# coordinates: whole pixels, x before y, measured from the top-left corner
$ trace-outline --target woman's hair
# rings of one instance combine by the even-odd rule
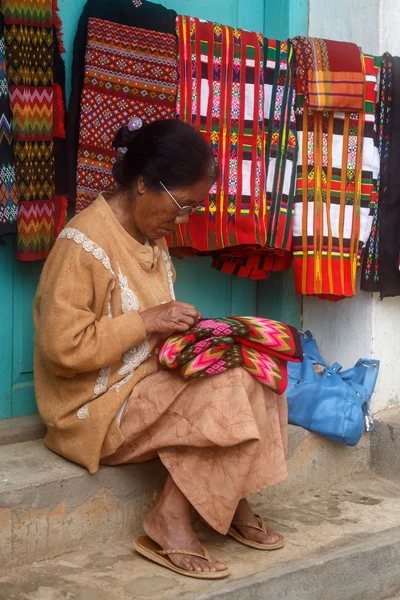
[[[113,145],[121,156],[120,160],[113,166],[113,176],[117,183],[124,189],[129,188],[139,176],[143,177],[145,185],[154,190],[162,189],[160,181],[170,190],[192,185],[206,178],[215,181],[218,177],[218,166],[208,145],[200,133],[186,123],[175,120],[162,120],[146,124],[137,118],[133,118],[128,125],[121,128],[117,133]]]

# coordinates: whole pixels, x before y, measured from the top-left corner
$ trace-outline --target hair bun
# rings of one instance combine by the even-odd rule
[[[139,132],[145,125],[144,121],[138,117],[133,116],[128,123],[129,124],[120,128],[117,133],[112,143],[112,145],[117,151],[120,156],[123,156],[128,150],[129,146],[137,136]]]

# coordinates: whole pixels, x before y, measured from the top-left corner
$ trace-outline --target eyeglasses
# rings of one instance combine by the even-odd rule
[[[182,206],[181,206],[171,193],[169,191],[164,184],[160,181],[160,184],[179,209],[181,213],[187,215],[185,214],[190,215],[198,211],[200,207]]]

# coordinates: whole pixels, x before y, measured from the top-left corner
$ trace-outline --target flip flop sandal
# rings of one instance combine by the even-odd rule
[[[271,544],[264,544],[254,541],[248,539],[243,536],[238,529],[238,527],[246,527],[260,531],[267,534],[267,527],[262,517],[258,515],[255,515],[259,523],[258,526],[248,522],[242,521],[233,521],[227,534],[244,545],[259,550],[276,550],[282,548],[284,545],[284,537],[281,535],[275,532],[278,536],[278,540]]]
[[[170,549],[164,550],[156,543],[147,536],[140,536],[134,540],[134,549],[140,554],[152,561],[175,572],[185,576],[201,579],[221,579],[226,577],[231,573],[227,568],[223,571],[209,572],[198,572],[186,570],[177,566],[170,560],[169,555],[174,554],[179,554],[193,556],[200,558],[209,562],[211,561],[209,553],[207,549],[203,547],[204,555],[199,554],[183,550]]]

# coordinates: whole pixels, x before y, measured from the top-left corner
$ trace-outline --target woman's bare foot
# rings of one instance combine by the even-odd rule
[[[157,504],[145,519],[143,525],[146,534],[160,546],[164,549],[178,549],[197,553],[201,555],[204,553],[192,527],[191,518],[191,505],[170,477],[169,477],[159,500]],[[175,565],[188,571],[205,572],[213,572],[226,570],[226,565],[212,558],[210,563],[204,559],[182,554],[173,554],[168,557]]]
[[[263,544],[274,544],[279,540],[279,536],[275,531],[268,527],[265,534],[261,531],[247,527],[241,527],[235,526],[246,539]],[[234,521],[241,521],[248,522],[257,526],[259,523],[252,510],[247,500],[243,498],[240,502],[234,516]]]

